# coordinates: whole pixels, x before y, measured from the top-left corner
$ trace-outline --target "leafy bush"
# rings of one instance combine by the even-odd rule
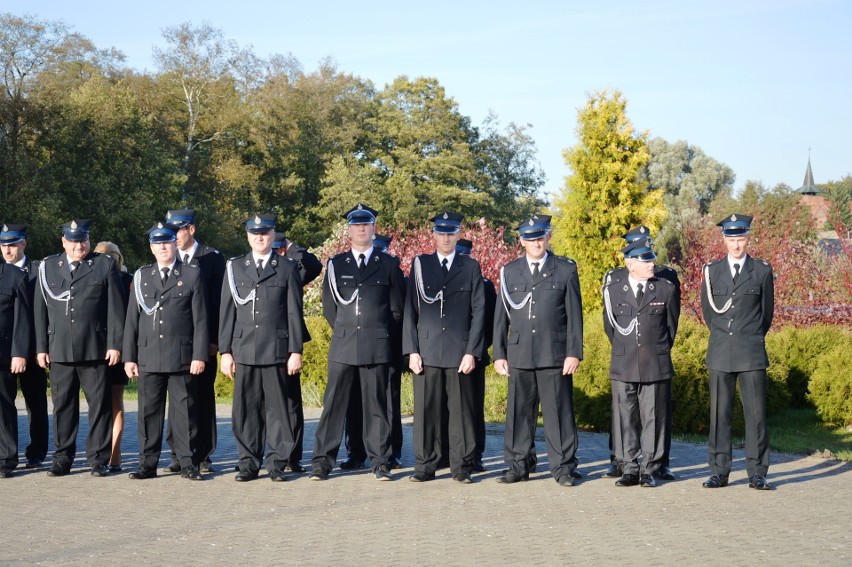
[[[852,374],[849,370],[852,365],[852,350],[847,340],[844,344],[840,344],[820,356],[808,387],[808,399],[814,404],[821,419],[828,423],[842,425],[852,424]]]
[[[840,344],[850,344],[852,334],[837,326],[818,325],[806,328],[786,327],[777,332],[771,332],[767,337],[766,344],[771,360],[781,361],[789,367],[787,382],[793,407],[803,407],[809,405],[808,394],[808,383],[816,368],[820,355]]]

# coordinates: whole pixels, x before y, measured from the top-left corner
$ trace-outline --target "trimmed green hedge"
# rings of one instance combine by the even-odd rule
[[[819,357],[813,374],[810,381],[808,398],[813,402],[821,419],[830,424],[843,425],[848,425],[852,424],[852,364],[852,350],[850,342],[836,346]]]

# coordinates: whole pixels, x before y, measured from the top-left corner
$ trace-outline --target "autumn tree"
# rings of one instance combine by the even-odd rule
[[[577,130],[578,144],[562,153],[573,173],[566,180],[565,187],[554,203],[557,213],[554,223],[552,246],[555,252],[573,258],[578,264],[584,309],[591,310],[601,307],[600,287],[605,273],[622,262],[619,251],[624,245],[621,236],[632,227],[641,224],[657,230],[665,216],[661,190],[647,191],[647,184],[639,180],[639,174],[649,160],[645,133],[636,134],[626,114],[627,102],[618,91],[605,91],[593,93],[579,113]]]

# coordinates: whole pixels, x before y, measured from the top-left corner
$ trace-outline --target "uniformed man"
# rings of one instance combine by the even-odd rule
[[[9,263],[0,263],[0,478],[9,478],[19,463],[18,450],[18,420],[15,399],[17,392],[17,380],[16,376],[26,371],[28,358],[32,358],[33,344],[31,297],[27,275],[17,267]],[[7,224],[3,226],[3,238],[9,239],[11,231]]]
[[[414,373],[414,438],[415,470],[411,481],[422,482],[434,479],[442,452],[448,453],[452,478],[463,484],[472,483],[471,474],[475,460],[476,442],[474,381],[469,378],[482,354],[484,341],[485,301],[481,270],[478,262],[467,256],[456,254],[456,248],[463,215],[445,210],[431,219],[436,252],[415,257],[409,279],[403,329],[403,353],[409,355],[409,367]],[[442,447],[442,413],[445,407],[449,417],[448,430],[449,448]]]
[[[287,239],[285,233],[277,232],[272,247],[276,255],[290,258],[295,261],[302,281],[303,288],[316,278],[322,271],[322,264],[316,256],[297,244]],[[288,403],[292,406],[291,411],[295,412],[296,417],[295,432],[295,443],[293,451],[287,461],[285,469],[295,473],[305,473],[306,469],[301,463],[303,452],[304,430],[304,417],[300,373],[288,378]],[[304,343],[311,339],[306,327],[302,330],[304,334]]]
[[[194,209],[177,209],[166,212],[166,223],[176,234],[177,253],[180,263],[199,268],[204,279],[207,296],[209,354],[203,372],[196,381],[197,391],[198,432],[195,449],[201,458],[199,466],[201,472],[212,472],[212,455],[215,451],[217,442],[217,428],[215,386],[218,345],[219,306],[225,270],[225,258],[219,251],[195,240],[196,222]],[[182,467],[175,453],[172,439],[171,426],[168,427],[167,442],[171,448],[172,461],[167,470],[171,472],[182,472]],[[174,418],[170,408],[169,413],[169,425]]]
[[[39,278],[35,301],[36,355],[38,363],[42,368],[50,368],[51,393],[54,411],[54,454],[49,476],[63,476],[69,473],[76,451],[76,440],[79,423],[79,391],[82,386],[88,405],[89,432],[86,443],[86,452],[92,475],[102,477],[108,474],[107,464],[111,453],[111,384],[106,368],[119,363],[121,356],[122,337],[126,307],[116,264],[111,257],[91,252],[89,236],[91,221],[87,219],[74,219],[62,225],[64,252],[45,258],[39,267]]]
[[[668,481],[675,480],[676,477],[670,467],[671,430],[672,426],[671,420],[672,408],[670,404],[667,414],[669,419],[665,422],[665,442],[664,453],[659,466],[652,475],[655,479]],[[615,478],[621,478],[622,472],[617,461],[613,447],[613,431],[619,427],[617,421],[618,415],[614,414],[608,441],[610,450],[610,464],[604,476]],[[665,265],[659,265],[654,263],[654,276],[671,282],[675,286],[678,302],[681,294],[679,277],[675,270]],[[626,245],[641,240],[650,238],[650,229],[643,225],[631,229],[623,235]],[[623,279],[628,276],[626,267],[620,266],[609,271],[604,278],[604,285],[614,279]],[[668,400],[671,404],[671,395]]]
[[[340,443],[353,380],[359,379],[364,413],[363,426],[364,446],[377,480],[392,480],[388,465],[391,455],[391,429],[387,402],[391,365],[393,361],[393,333],[402,319],[405,289],[398,259],[374,249],[372,240],[377,211],[360,203],[343,215],[347,220],[351,249],[329,259],[326,266],[322,299],[324,316],[333,330],[328,356],[328,380],[325,393],[323,411],[317,428],[311,480],[326,480],[333,469]]]
[[[655,276],[654,261],[656,256],[651,247],[650,238],[636,240],[622,249],[628,274],[622,272],[611,278],[603,288],[604,308],[604,329],[612,345],[610,370],[613,422],[618,428],[613,427],[612,436],[618,467],[624,472],[615,485],[653,487],[657,484],[653,475],[661,467],[665,452],[666,424],[670,422],[671,382],[674,372],[671,356],[671,349],[676,335],[680,311],[680,296],[671,282]]]
[[[400,328],[399,332],[394,332],[392,336],[393,352],[393,359],[390,370],[390,381],[388,399],[390,404],[391,426],[391,439],[392,455],[388,463],[389,470],[402,468],[401,455],[403,440],[401,417],[401,380],[404,361],[402,350],[402,333]],[[359,469],[364,467],[367,456],[363,441],[363,424],[360,382],[354,379],[345,421],[345,446],[348,454],[347,459],[340,463],[340,469],[349,470]],[[393,237],[387,235],[373,234],[373,248],[387,254]]]
[[[284,468],[294,449],[297,418],[292,404],[288,403],[289,381],[299,374],[302,365],[303,331],[304,327],[301,278],[295,261],[272,253],[272,246],[275,236],[276,214],[254,215],[245,222],[247,237],[252,252],[230,259],[226,265],[226,283],[222,288],[219,343],[222,373],[235,380],[233,400],[233,429],[238,448],[240,470],[234,480],[245,482],[255,479],[264,460],[264,449],[268,446],[265,463],[270,479],[275,482],[286,480]]]
[[[485,370],[490,363],[489,349],[492,343],[494,314],[497,296],[494,283],[483,275],[482,279],[485,303],[484,339],[482,353],[476,362],[476,367],[470,375],[470,379],[473,385],[474,401],[473,400],[475,436],[475,445],[474,460],[472,472],[485,472],[486,468],[483,463],[483,456],[485,448],[486,436],[484,408],[485,398]],[[456,244],[456,251],[458,255],[468,256],[472,255],[473,243],[467,239],[460,239]]]
[[[727,486],[732,460],[732,417],[735,389],[738,381],[745,417],[745,442],[746,466],[750,487],[759,490],[772,490],[766,479],[769,463],[769,445],[766,427],[766,398],[768,358],[765,346],[765,336],[771,325],[774,313],[774,277],[771,267],[767,262],[753,258],[747,254],[752,216],[733,214],[719,222],[728,256],[704,266],[701,292],[703,317],[710,330],[710,336],[706,361],[709,372],[711,403],[711,419],[708,448],[708,461],[712,474],[702,485],[708,489]]]
[[[573,406],[573,376],[583,356],[583,323],[581,298],[576,264],[573,260],[555,255],[546,249],[551,237],[549,215],[535,215],[519,226],[520,241],[526,253],[523,257],[509,263],[501,271],[498,305],[495,312],[493,352],[496,372],[509,377],[509,391],[504,442],[504,456],[509,468],[497,481],[508,484],[527,480],[530,472],[529,452],[534,435],[536,397],[540,398],[551,474],[561,486],[574,486],[577,463],[576,453],[578,442]]]
[[[176,233],[161,221],[147,232],[155,263],[140,267],[134,275],[125,327],[123,349],[124,369],[129,378],[138,380],[138,431],[140,455],[138,469],[128,475],[133,479],[144,479],[156,477],[162,444],[167,392],[172,413],[170,428],[178,461],[181,465],[181,476],[190,480],[203,480],[198,466],[203,456],[197,449],[198,421],[197,386],[209,358],[209,344],[205,285],[203,275],[197,267],[181,263],[177,258]]]
[[[25,450],[26,463],[25,468],[29,469],[40,468],[47,454],[49,430],[47,396],[47,372],[36,363],[34,350],[27,362],[25,371],[19,375],[20,388],[24,398],[29,418],[29,443]],[[26,273],[30,295],[30,307],[32,308],[37,279],[39,261],[30,259],[25,253],[27,242],[27,226],[23,224],[3,224],[0,234],[0,248],[3,258],[7,263],[18,267]],[[33,334],[32,340],[34,345],[34,328],[31,327]]]

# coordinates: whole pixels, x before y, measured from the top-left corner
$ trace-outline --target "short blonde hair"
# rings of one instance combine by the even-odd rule
[[[119,271],[122,269],[123,263],[123,257],[118,246],[112,242],[106,241],[101,241],[94,247],[94,252],[99,253],[106,254],[112,257],[117,263]]]

